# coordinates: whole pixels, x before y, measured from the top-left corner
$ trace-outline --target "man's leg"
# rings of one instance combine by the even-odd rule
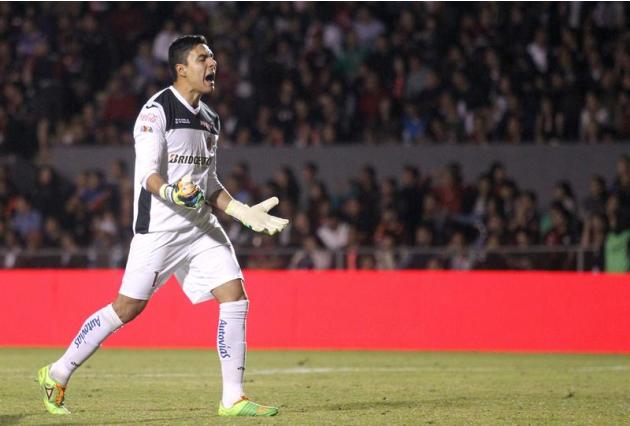
[[[223,384],[223,393],[218,415],[229,416],[272,416],[277,414],[278,409],[274,407],[263,406],[250,401],[244,397],[243,386],[243,380],[246,356],[246,321],[249,302],[243,287],[242,280],[238,279],[228,282],[212,290],[213,295],[219,303],[220,310],[217,337],[217,349],[221,365]]]
[[[141,313],[148,301],[135,299],[119,294],[116,300],[88,317],[66,351],[61,358],[52,364],[42,368],[39,372],[39,381],[44,393],[44,403],[49,412],[56,414],[67,414],[68,412],[63,405],[65,388],[73,372],[96,351],[105,339],[124,324],[132,320]]]
[[[248,301],[240,279],[227,282],[211,291],[219,304],[220,310],[217,337],[217,349],[221,365],[223,381],[223,387],[222,402],[225,407],[230,407],[244,395],[242,384],[245,366],[246,354],[246,319],[248,308]]]

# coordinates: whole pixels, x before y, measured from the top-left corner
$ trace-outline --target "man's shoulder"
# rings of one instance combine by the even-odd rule
[[[210,122],[217,131],[220,131],[220,119],[218,113],[211,108],[204,102],[200,100],[200,110],[202,117],[210,121]]]
[[[163,108],[170,103],[171,98],[173,98],[173,95],[169,87],[167,87],[157,92],[152,96],[147,101],[143,106],[143,109],[149,109],[154,107],[158,107],[158,106]]]
[[[171,87],[167,87],[154,94],[142,107],[140,114],[152,113],[160,114],[163,118],[166,129],[171,128],[176,124],[175,118],[178,117],[186,116],[187,111],[178,99],[171,89]]]
[[[136,127],[139,128],[143,132],[153,133],[156,126],[161,129],[163,129],[167,123],[170,109],[168,100],[167,99],[169,90],[166,88],[154,94],[140,109],[136,123]]]
[[[200,101],[201,110],[212,118],[218,120],[219,116],[217,112],[212,109],[209,105],[202,101]]]

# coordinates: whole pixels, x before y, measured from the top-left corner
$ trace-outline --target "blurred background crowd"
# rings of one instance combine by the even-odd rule
[[[621,2],[573,3],[305,2],[251,3],[207,2],[0,2],[0,154],[15,154],[39,164],[33,192],[19,190],[6,167],[0,167],[0,267],[123,267],[131,234],[133,190],[124,161],[113,161],[101,170],[85,170],[70,183],[47,163],[50,148],[67,145],[133,145],[132,126],[141,104],[171,81],[166,61],[169,43],[180,34],[199,33],[206,35],[218,61],[217,91],[209,102],[222,118],[221,145],[315,146],[352,143],[406,145],[431,143],[470,144],[616,143],[630,138],[630,31],[626,28],[630,7]],[[349,191],[340,193],[322,183],[317,164],[292,165],[276,170],[270,182],[254,182],[245,162],[222,174],[223,183],[238,200],[252,204],[271,194],[281,197],[279,216],[291,218],[291,226],[276,239],[255,235],[220,214],[245,267],[386,269],[405,268],[482,269],[554,269],[629,270],[630,159],[619,157],[614,180],[593,174],[586,199],[577,199],[571,182],[550,182],[551,205],[538,205],[540,195],[527,190],[526,182],[516,182],[502,164],[496,163],[474,181],[465,182],[459,163],[446,164],[437,174],[419,170],[411,158],[400,176],[382,176],[368,164],[352,179]],[[557,248],[582,247],[581,255]],[[28,256],[53,249],[51,256]]]
[[[630,269],[630,156],[618,158],[615,178],[611,182],[598,175],[591,176],[587,197],[577,200],[570,182],[562,181],[549,188],[552,200],[549,206],[539,206],[537,194],[521,188],[501,163],[495,163],[474,182],[463,182],[461,166],[457,163],[446,164],[437,174],[424,173],[412,165],[404,166],[402,175],[383,177],[369,164],[349,181],[348,191],[340,192],[326,186],[320,178],[317,164],[307,162],[297,171],[288,166],[277,169],[268,182],[258,183],[252,179],[247,163],[240,163],[221,177],[226,189],[238,200],[251,205],[276,194],[281,200],[277,215],[291,219],[291,225],[277,237],[268,237],[252,232],[222,213],[218,216],[236,247],[242,265],[251,268],[325,269],[330,268],[368,269],[517,269],[576,270],[578,261],[576,247],[583,252],[580,269],[599,271],[626,271]],[[124,267],[132,227],[133,201],[132,180],[122,161],[113,161],[107,171],[87,170],[79,174],[73,183],[65,181],[49,166],[40,167],[32,194],[18,191],[4,167],[0,169],[0,247],[5,247],[2,267]],[[48,255],[45,249],[62,249]]]
[[[383,144],[458,143],[553,143],[558,141],[600,143],[627,139],[630,134],[630,58],[627,4],[622,2],[460,3],[420,2],[344,3],[284,2],[273,3],[185,2],[19,2],[1,2],[0,11],[0,150],[45,158],[48,147],[60,144],[132,144],[131,129],[139,107],[151,95],[170,82],[166,62],[169,43],[180,33],[205,33],[219,63],[218,90],[211,103],[223,119],[222,143],[306,146],[345,143]]]

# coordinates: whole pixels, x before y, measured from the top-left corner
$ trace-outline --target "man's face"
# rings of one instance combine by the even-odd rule
[[[206,44],[199,44],[189,51],[187,59],[187,65],[185,65],[185,77],[191,88],[203,94],[208,94],[212,93],[215,87],[215,82],[217,63],[214,58],[214,54]]]

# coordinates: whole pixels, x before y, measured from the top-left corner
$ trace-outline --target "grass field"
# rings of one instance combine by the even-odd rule
[[[74,377],[68,390],[66,404],[73,412],[72,416],[57,417],[45,413],[34,378],[38,368],[61,354],[62,350],[38,349],[0,349],[0,425],[21,424],[121,424],[181,425],[229,424],[328,425],[505,424],[630,424],[630,357],[595,355],[542,355],[402,352],[249,352],[246,389],[253,400],[281,407],[280,416],[265,419],[253,418],[222,419],[215,416],[220,390],[218,362],[215,351],[187,350],[102,350],[89,360]]]

